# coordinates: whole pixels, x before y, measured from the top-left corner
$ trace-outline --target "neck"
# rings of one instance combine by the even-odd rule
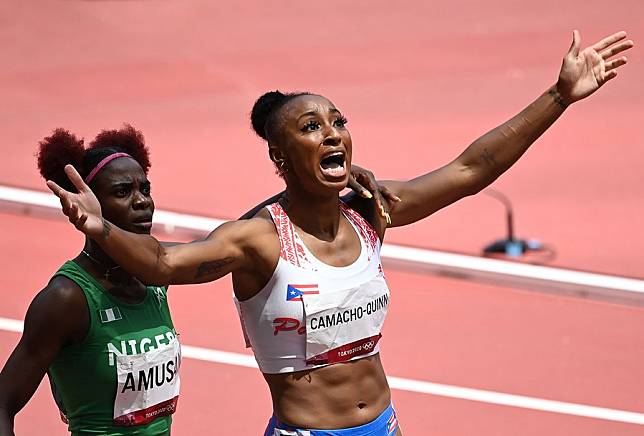
[[[117,265],[103,250],[100,245],[96,243],[90,238],[86,238],[85,243],[83,250],[90,255],[103,266],[106,268],[116,267]]]
[[[86,238],[85,244],[83,250],[88,261],[86,264],[91,266],[98,276],[104,277],[112,283],[127,283],[132,280],[132,276],[123,269],[119,267],[114,261],[99,245],[89,238]]]
[[[285,200],[283,204],[292,222],[307,233],[316,237],[322,240],[330,241],[334,239],[338,232],[340,219],[339,196],[339,192],[326,196],[317,195],[287,186]]]

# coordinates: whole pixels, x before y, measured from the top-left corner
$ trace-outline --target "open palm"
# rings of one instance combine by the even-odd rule
[[[629,49],[633,46],[633,42],[626,39],[626,32],[618,32],[603,39],[593,45],[580,50],[581,39],[578,31],[573,32],[573,42],[568,52],[564,57],[557,85],[557,89],[565,102],[569,104],[589,96],[607,82],[617,76],[617,68],[625,64],[628,60],[624,56],[612,59],[612,57]]]
[[[63,212],[75,227],[90,237],[95,238],[102,234],[104,226],[101,211],[101,207],[95,195],[87,185],[73,166],[67,164],[65,171],[67,175],[77,189],[79,193],[74,193],[67,191],[51,180],[47,181],[47,185],[54,194],[59,197]]]

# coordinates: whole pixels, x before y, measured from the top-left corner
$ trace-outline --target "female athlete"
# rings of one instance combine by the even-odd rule
[[[70,166],[66,171],[79,193],[70,193],[52,181],[47,184],[60,198],[64,213],[77,228],[96,241],[117,262],[145,283],[160,285],[208,282],[232,272],[236,300],[245,334],[271,392],[274,412],[265,435],[401,435],[379,354],[380,332],[391,297],[380,265],[380,246],[387,228],[410,224],[486,187],[516,162],[536,139],[575,102],[588,96],[617,75],[617,69],[626,63],[626,57],[612,58],[634,44],[620,31],[581,51],[579,33],[575,31],[556,83],[513,118],[474,141],[453,162],[426,174],[405,182],[380,182],[402,200],[392,204],[389,220],[374,212],[373,203],[357,197],[343,203],[338,194],[347,184],[352,154],[352,141],[343,115],[332,102],[322,96],[305,93],[267,93],[256,102],[252,115],[253,129],[268,142],[269,154],[286,183],[286,196],[256,213],[252,219],[224,223],[204,241],[166,247],[150,236],[129,231],[111,220],[82,179]]]

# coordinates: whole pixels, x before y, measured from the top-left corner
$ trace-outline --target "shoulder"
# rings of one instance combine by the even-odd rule
[[[246,219],[226,222],[219,227],[212,235],[214,235],[219,232],[234,235],[237,240],[251,240],[277,234],[269,212],[265,209],[261,209],[252,217]]]
[[[375,203],[372,199],[367,199],[351,191],[350,193],[341,197],[341,200],[351,209],[355,211],[362,216],[363,219],[373,226],[380,217],[376,214]]]
[[[212,249],[219,252],[227,247],[234,247],[234,249],[247,254],[257,254],[262,253],[260,256],[270,253],[276,249],[279,253],[279,243],[275,227],[268,212],[265,209],[257,212],[254,216],[247,219],[231,221],[225,223],[221,225],[210,234],[207,239],[208,243],[213,244]]]
[[[88,324],[88,311],[87,300],[83,291],[77,283],[65,276],[54,276],[46,286],[33,299],[28,309],[25,319],[25,332],[32,331],[45,332],[49,335],[58,335],[71,340],[79,336]]]
[[[269,212],[265,209],[262,209],[253,217],[244,221],[244,232],[247,242],[254,248],[264,251],[267,249],[272,252],[275,245],[279,247],[279,241],[277,235],[277,230]]]
[[[72,310],[79,307],[86,307],[86,298],[84,293],[80,286],[74,281],[65,276],[55,275],[49,282],[46,287],[41,290],[32,301],[32,305],[51,305],[58,308],[62,307],[68,310]]]

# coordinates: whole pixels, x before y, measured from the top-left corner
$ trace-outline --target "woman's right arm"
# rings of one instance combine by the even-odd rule
[[[64,283],[66,279],[56,278],[35,297],[26,314],[23,334],[18,344],[10,356],[0,374],[0,436],[14,435],[14,417],[22,409],[32,396],[46,373],[48,368],[62,346],[80,339],[86,334],[89,323],[89,315],[82,291],[72,284]]]
[[[265,246],[264,241],[267,237],[274,236],[274,229],[271,223],[262,219],[255,219],[227,222],[217,228],[206,239],[185,244],[165,245],[150,235],[130,233],[119,228],[103,218],[98,200],[73,167],[69,165],[64,169],[79,193],[71,193],[61,188],[52,181],[46,182],[51,190],[60,198],[63,211],[76,228],[98,243],[105,252],[118,264],[146,284],[163,285],[178,284],[201,283],[215,280],[233,271],[253,267],[257,262],[267,258],[261,251]]]

